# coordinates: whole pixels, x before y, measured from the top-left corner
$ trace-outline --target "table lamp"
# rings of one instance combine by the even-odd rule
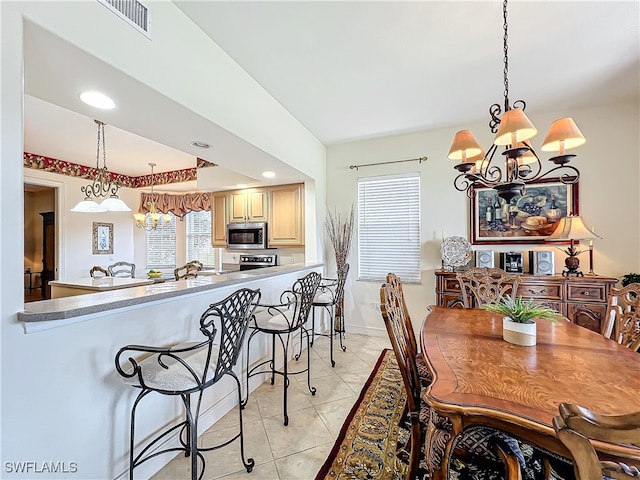
[[[551,241],[558,240],[569,240],[570,244],[569,248],[565,250],[560,249],[568,255],[565,260],[566,269],[562,273],[563,276],[585,276],[579,269],[579,261],[578,255],[584,252],[576,247],[580,240],[590,240],[594,238],[601,238],[585,225],[581,216],[577,215],[569,215],[569,216],[561,218],[555,230],[547,239]],[[592,257],[590,257],[591,264],[589,272],[593,272],[592,263]],[[592,250],[590,247],[590,255],[592,255]]]

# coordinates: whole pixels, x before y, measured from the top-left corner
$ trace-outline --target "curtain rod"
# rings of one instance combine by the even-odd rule
[[[429,159],[425,156],[426,157],[415,158],[417,159],[411,159],[391,161],[375,163],[368,164],[354,165],[350,165],[349,168],[358,170],[360,167],[364,167],[381,165],[398,163],[407,162],[417,161],[420,163]]]

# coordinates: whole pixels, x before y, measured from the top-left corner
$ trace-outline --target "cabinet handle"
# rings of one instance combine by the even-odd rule
[[[591,294],[587,291],[585,291],[581,293],[585,296],[589,296]]]
[[[547,289],[545,288],[540,289],[542,290],[537,291],[533,289],[530,288],[528,291],[532,294],[542,294],[547,292]]]

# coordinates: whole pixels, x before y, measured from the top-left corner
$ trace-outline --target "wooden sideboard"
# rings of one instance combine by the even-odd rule
[[[617,283],[618,279],[613,277],[597,276],[574,277],[550,276],[523,274],[516,294],[526,299],[531,298],[554,309],[574,323],[599,333],[601,332],[601,324],[605,317],[609,290]],[[455,272],[441,271],[436,271],[436,298],[438,306],[453,308],[463,308],[460,286]]]

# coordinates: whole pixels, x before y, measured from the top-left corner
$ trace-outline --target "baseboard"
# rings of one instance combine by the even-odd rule
[[[348,338],[349,333],[366,335],[380,337],[386,337],[387,333],[386,329],[382,327],[376,327],[348,324],[348,322],[345,326],[345,338]]]

